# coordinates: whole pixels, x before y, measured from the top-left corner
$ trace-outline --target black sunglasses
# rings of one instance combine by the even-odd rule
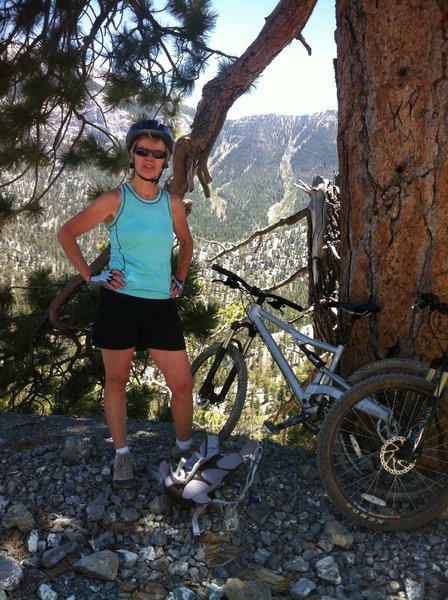
[[[133,152],[134,152],[134,154],[140,157],[147,157],[151,155],[154,159],[162,159],[166,158],[166,152],[162,150],[150,150],[143,148],[135,148]]]

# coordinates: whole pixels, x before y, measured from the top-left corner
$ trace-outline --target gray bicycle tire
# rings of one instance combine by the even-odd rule
[[[217,434],[221,442],[225,442],[230,436],[237,424],[243,409],[247,392],[247,380],[248,382],[247,370],[244,357],[239,349],[234,345],[230,345],[225,351],[230,355],[237,370],[237,377],[238,379],[236,397],[226,422]],[[204,362],[215,355],[222,346],[221,344],[216,344],[207,348],[192,362],[191,369],[192,375],[194,380],[196,374]]]
[[[349,464],[341,450],[341,440],[344,435],[344,418],[350,415],[346,422],[352,423],[351,410],[364,398],[390,390],[418,392],[425,395],[432,394],[432,386],[421,377],[408,374],[395,373],[373,377],[347,390],[339,400],[335,402],[326,415],[319,436],[317,454],[318,467],[323,485],[334,505],[346,516],[358,524],[378,531],[389,532],[415,529],[429,523],[448,505],[448,478],[444,481],[442,491],[425,502],[420,509],[412,511],[407,515],[396,515],[392,518],[379,518],[380,516],[364,510],[360,503],[351,498],[347,490],[352,484],[348,483],[345,490],[341,482],[345,478],[349,481]],[[372,467],[379,468],[367,454],[362,457],[363,467],[371,461]],[[346,464],[339,468],[341,476],[337,475],[337,452]],[[352,474],[351,481],[355,481],[357,477]],[[420,493],[418,489],[409,495]],[[448,453],[448,441],[442,450],[446,447]],[[385,495],[386,489],[381,491]]]

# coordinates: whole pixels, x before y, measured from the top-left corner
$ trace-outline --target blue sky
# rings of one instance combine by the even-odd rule
[[[256,89],[237,100],[229,112],[228,118],[233,119],[253,115],[272,113],[290,115],[301,115],[337,108],[333,61],[336,56],[336,47],[334,42],[335,18],[335,0],[318,0],[316,7],[303,32],[305,39],[312,49],[312,57],[308,56],[306,49],[299,41],[294,41],[267,67],[259,81]],[[277,4],[276,0],[214,0],[214,9],[219,14],[214,32],[210,36],[209,45],[234,55],[240,55],[256,37],[263,26],[265,17],[269,15]],[[205,77],[200,80],[197,89],[186,103],[195,108],[200,98],[202,85],[215,74],[215,67],[211,65]]]

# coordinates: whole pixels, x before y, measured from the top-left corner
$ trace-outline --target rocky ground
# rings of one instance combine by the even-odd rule
[[[160,462],[168,456],[172,440],[171,424],[136,421],[129,422],[129,440],[135,456],[138,487],[135,493],[114,492],[111,485],[112,445],[102,418],[42,417],[0,413],[0,600],[112,600],[117,599],[146,600],[295,600],[306,598],[313,600],[445,600],[448,596],[447,522],[440,520],[416,532],[381,534],[355,527],[330,504],[317,477],[313,453],[266,442],[257,477],[248,497],[238,505],[210,505],[200,518],[201,536],[192,535],[192,510],[172,504],[154,475]],[[246,475],[243,468],[215,493],[215,497],[234,501],[242,489]],[[224,451],[239,450],[247,440],[234,437]]]

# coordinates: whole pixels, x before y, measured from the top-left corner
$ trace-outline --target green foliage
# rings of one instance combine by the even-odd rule
[[[154,415],[157,420],[165,422],[173,422],[169,401],[165,400],[166,401],[159,402],[154,412]]]
[[[0,329],[7,326],[7,319],[11,314],[14,304],[14,296],[10,287],[2,286],[0,289]]]
[[[286,434],[286,445],[297,448],[305,448],[314,450],[315,448],[316,435],[306,429],[302,425],[298,425],[287,429]],[[290,415],[293,416],[294,412]]]
[[[217,15],[210,10],[211,3],[206,0],[201,0],[195,3],[185,0],[168,0],[167,9],[171,15],[180,21],[185,34],[185,40],[191,42],[194,40],[198,40],[203,43],[207,42],[208,33],[215,25]]]
[[[22,288],[15,290],[7,284],[0,288],[0,405],[2,409],[45,414],[102,414],[102,404],[104,377],[100,352],[91,346],[91,329],[99,292],[89,290],[84,284],[63,308],[60,318],[68,327],[65,331],[54,330],[48,319],[48,307],[60,288],[67,283],[67,275],[56,279],[49,268],[39,268],[29,274]],[[205,339],[215,324],[216,308],[202,296],[202,285],[199,281],[197,264],[193,263],[183,296],[179,302],[179,309],[184,325],[184,333],[197,339]],[[140,380],[147,367],[147,354],[138,352],[135,356],[128,405],[129,416],[133,418],[146,418],[155,411],[149,405],[154,396],[154,389]],[[169,417],[169,409],[163,403],[157,410],[164,419]]]
[[[236,62],[236,58],[227,58],[227,57],[222,59],[218,62],[217,71],[217,77],[224,76],[230,67]]]
[[[103,142],[92,134],[82,137],[77,144],[71,147],[68,152],[62,155],[62,161],[68,166],[75,168],[83,167],[90,164],[97,167],[100,171],[104,171],[112,175],[117,175],[128,169],[129,158],[125,149],[112,146],[108,148],[104,147]]]
[[[0,219],[6,222],[11,219],[14,215],[13,206],[16,201],[16,197],[13,195],[0,193]]]
[[[147,419],[150,412],[150,405],[155,396],[155,390],[146,384],[134,385],[127,391],[127,415],[129,419]]]
[[[233,66],[237,60],[237,57],[223,57],[218,61],[217,70],[217,77],[224,77],[229,69],[229,68]],[[251,93],[256,89],[258,82],[258,78],[250,85],[246,93]]]
[[[23,289],[13,290],[9,287],[3,287],[0,296],[0,315],[2,326],[0,330],[0,396],[3,408],[14,410],[46,414],[64,412],[98,414],[98,400],[101,389],[98,354],[83,342],[88,336],[93,313],[93,306],[87,294],[81,294],[65,309],[68,323],[78,314],[77,330],[54,331],[48,320],[48,307],[56,292],[66,281],[66,277],[56,279],[48,269],[39,269],[29,274]]]
[[[177,306],[182,323],[185,335],[194,337],[199,340],[206,340],[217,323],[217,315],[218,307],[217,303],[204,297],[204,289],[200,277],[199,264],[194,259],[191,263],[187,279],[184,284],[184,291],[177,301]],[[174,252],[172,262],[172,272],[175,273],[177,262],[177,254]]]
[[[47,310],[58,289],[58,283],[51,276],[51,268],[44,268],[33,271],[29,274],[27,278],[25,294],[25,299],[32,314],[33,313],[37,312],[39,313]]]
[[[40,211],[39,199],[47,194],[65,169],[92,165],[113,175],[121,174],[129,167],[126,152],[118,145],[115,119],[110,122],[110,108],[126,107],[131,115],[138,109],[161,118],[174,120],[178,117],[182,99],[191,92],[207,61],[215,52],[206,45],[208,32],[214,27],[216,16],[211,10],[211,0],[168,1],[163,10],[156,10],[151,1],[140,2],[137,6],[123,0],[115,2],[98,2],[94,0],[60,0],[54,3],[43,0],[22,0],[4,3],[0,25],[0,168],[0,182],[14,202],[0,201],[0,224],[6,214]],[[22,198],[16,200],[7,188],[14,190],[22,179],[21,187]],[[122,123],[125,130],[130,124],[130,120]],[[22,197],[26,188],[28,196]]]
[[[239,320],[243,318],[245,313],[243,304],[239,301],[240,302],[231,302],[227,303],[223,306],[221,306],[218,312],[219,321],[222,326],[227,327],[234,321]]]
[[[70,376],[65,378],[63,382],[55,382],[54,390],[51,390],[54,396],[54,404],[50,401],[53,414],[94,415],[103,415],[103,408],[101,394],[101,387],[97,383],[98,369],[92,369],[92,364],[88,361],[83,360],[78,362],[70,371]]]
[[[112,188],[113,186],[105,184],[106,185],[95,184],[97,185],[89,185],[86,191],[86,197],[87,201],[91,202],[98,198],[101,195],[106,191]]]

